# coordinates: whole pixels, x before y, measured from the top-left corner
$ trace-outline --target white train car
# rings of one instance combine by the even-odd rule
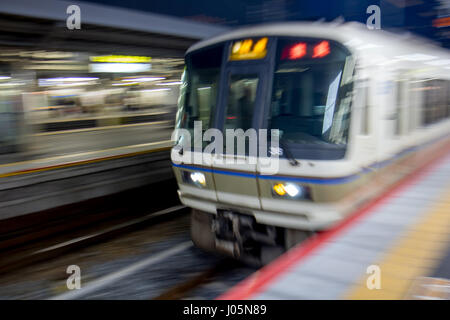
[[[450,55],[447,50],[409,35],[398,35],[378,30],[370,30],[358,23],[335,24],[317,23],[282,23],[240,29],[197,43],[187,51],[185,72],[181,89],[176,125],[178,132],[172,158],[181,201],[192,209],[192,239],[198,246],[211,251],[223,252],[251,263],[264,263],[302,240],[309,234],[335,226],[360,206],[449,146],[450,120]],[[264,173],[263,162],[270,154],[252,159],[248,149],[241,153],[218,150],[213,154],[206,153],[204,147],[194,147],[194,121],[202,121],[202,130],[213,128],[221,132],[231,129],[278,129],[281,148],[271,152],[280,155],[277,173]],[[227,163],[223,159],[256,160]],[[191,133],[190,139],[180,135],[181,131]]]

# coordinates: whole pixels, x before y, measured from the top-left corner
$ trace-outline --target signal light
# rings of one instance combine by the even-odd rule
[[[275,185],[274,184],[273,189],[276,193],[277,194],[281,196],[285,195],[286,193],[286,191],[283,184],[280,183]]]
[[[299,59],[306,55],[307,50],[307,46],[306,43],[301,42],[286,47],[283,49],[281,59],[287,59],[292,60]]]
[[[322,41],[314,47],[313,58],[320,58],[324,57],[330,53],[329,41]]]

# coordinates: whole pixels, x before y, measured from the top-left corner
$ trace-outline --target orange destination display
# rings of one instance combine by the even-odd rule
[[[267,53],[267,46],[268,38],[266,37],[256,39],[246,39],[235,41],[232,45],[229,60],[233,61],[234,60],[246,60],[261,59],[265,57]]]

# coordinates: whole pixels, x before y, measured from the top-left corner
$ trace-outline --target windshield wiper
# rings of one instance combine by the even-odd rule
[[[292,166],[298,166],[299,164],[299,163],[292,154],[291,150],[290,149],[287,144],[283,138],[280,138],[279,142],[282,148],[285,153],[287,158]]]

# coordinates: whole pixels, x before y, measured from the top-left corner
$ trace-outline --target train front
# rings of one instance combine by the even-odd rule
[[[174,136],[176,143],[172,151],[173,166],[179,187],[179,195],[182,202],[193,209],[191,230],[192,238],[196,245],[210,251],[222,252],[250,263],[265,263],[302,240],[314,231],[326,228],[342,218],[335,203],[360,183],[350,173],[354,168],[348,155],[348,146],[355,60],[348,50],[338,42],[321,37],[259,36],[241,34],[225,40],[207,41],[190,49],[186,56],[186,69],[184,74]]]

